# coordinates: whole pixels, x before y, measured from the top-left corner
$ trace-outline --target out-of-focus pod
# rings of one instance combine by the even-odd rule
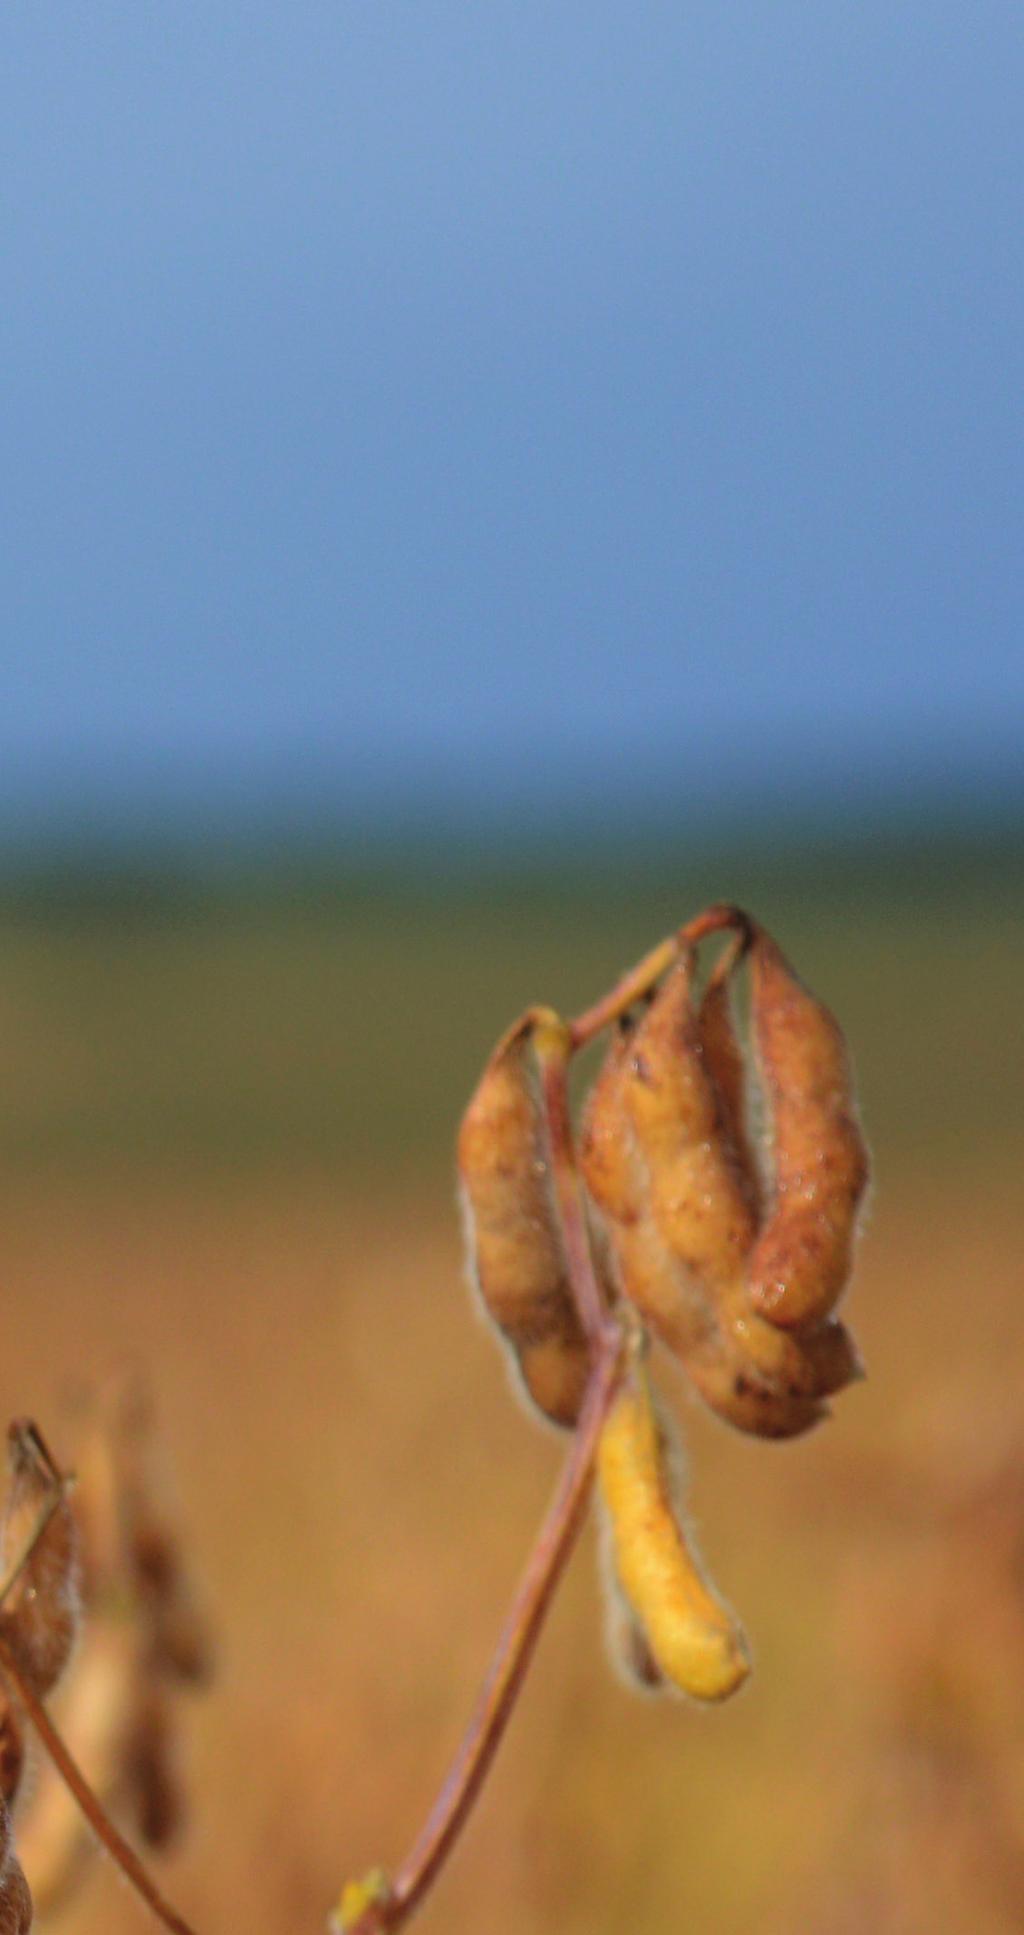
[[[496,1046],[463,1118],[458,1139],[458,1165],[465,1231],[468,1273],[486,1313],[510,1349],[521,1383],[534,1406],[551,1422],[565,1427],[576,1423],[589,1374],[589,1352],[571,1292],[555,1202],[540,1096],[540,1079],[531,1039],[536,1026],[557,1030],[563,1026],[550,1010],[532,1009],[514,1025]]]
[[[78,1478],[72,1498],[81,1551],[85,1627],[62,1698],[61,1726],[79,1766],[107,1812],[152,1846],[163,1846],[174,1836],[184,1816],[176,1737],[178,1686],[204,1680],[211,1669],[211,1643],[157,1479],[152,1410],[145,1388],[123,1373],[82,1394],[81,1406],[88,1425],[76,1459]],[[41,1917],[57,1911],[75,1890],[92,1859],[96,1845],[79,1808],[51,1763],[44,1760],[18,1821],[19,1847]]]
[[[777,1326],[799,1330],[819,1323],[834,1307],[850,1274],[857,1213],[868,1179],[868,1155],[857,1117],[852,1074],[842,1031],[832,1013],[803,986],[770,936],[760,931],[751,949],[751,1019],[772,1135],[775,1192],[750,1260],[748,1278],[752,1307]]]
[[[13,1845],[10,1818],[6,1804],[0,1801],[0,1935],[26,1935],[32,1925],[33,1907],[31,1895]]]
[[[606,1517],[614,1576],[639,1629],[654,1668],[669,1684],[697,1699],[718,1702],[734,1692],[750,1672],[750,1658],[742,1629],[705,1579],[674,1503],[666,1432],[641,1363],[632,1363],[600,1435],[597,1463],[600,1495]]]
[[[13,1802],[20,1788],[24,1771],[26,1754],[23,1725],[9,1694],[0,1691],[0,1798],[9,1805]]]
[[[79,1623],[78,1549],[76,1531],[68,1496],[59,1491],[60,1476],[35,1426],[26,1420],[16,1420],[8,1430],[9,1489],[0,1542],[0,1561],[4,1569],[16,1564],[33,1539],[45,1510],[54,1508],[0,1609],[0,1629],[23,1675],[37,1696],[44,1699],[60,1678],[72,1650]]]

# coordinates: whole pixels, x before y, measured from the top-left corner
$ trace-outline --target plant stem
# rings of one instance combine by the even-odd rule
[[[582,1525],[592,1480],[597,1443],[620,1377],[621,1339],[616,1328],[614,1340],[606,1338],[599,1346],[573,1443],[553,1501],[530,1558],[503,1629],[473,1717],[425,1825],[396,1874],[386,1897],[367,1908],[345,1935],[393,1935],[417,1910],[457,1839],[488,1772],[508,1722],[556,1588]]]
[[[717,903],[697,916],[674,934],[666,938],[618,981],[609,992],[572,1022],[569,1029],[573,1052],[583,1047],[607,1026],[620,1018],[636,1003],[649,995],[655,984],[672,965],[683,947],[695,944],[713,933],[732,928],[749,939],[754,927],[749,916],[741,909],[729,903]]]
[[[735,929],[738,943],[729,952],[729,970],[748,944],[753,925],[740,909],[724,903],[708,909],[653,950],[604,997],[569,1025],[548,1009],[531,1009],[515,1027],[530,1032],[542,1075],[543,1110],[555,1203],[571,1292],[591,1353],[590,1374],[572,1445],[562,1476],[507,1618],[474,1713],[426,1823],[392,1881],[376,1875],[359,1892],[360,1907],[340,1912],[333,1925],[343,1935],[394,1935],[416,1911],[455,1844],[486,1777],[509,1720],[552,1599],[581,1528],[590,1491],[599,1439],[620,1380],[625,1344],[625,1329],[608,1308],[594,1268],[575,1156],[568,1093],[568,1069],[573,1054],[650,992],[685,948],[722,929]]]
[[[154,1915],[174,1935],[195,1935],[190,1926],[164,1898],[137,1855],[110,1820],[40,1701],[24,1677],[6,1638],[0,1633],[0,1671],[10,1682],[49,1755],[100,1842]]]

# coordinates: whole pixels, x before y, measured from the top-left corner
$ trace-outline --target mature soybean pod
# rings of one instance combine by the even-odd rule
[[[536,1408],[553,1423],[571,1427],[578,1417],[589,1373],[589,1351],[572,1296],[553,1197],[548,1153],[537,1089],[537,1071],[529,1038],[536,1023],[557,1025],[557,1019],[544,1010],[531,1010],[498,1042],[463,1118],[458,1139],[458,1161],[469,1273],[485,1311],[510,1347],[522,1384]]]
[[[868,1178],[868,1157],[856,1114],[851,1070],[842,1032],[832,1013],[801,984],[775,942],[760,931],[751,950],[751,1004],[752,1026],[772,1128],[774,1196],[749,1263],[748,1281],[752,1307],[778,1326],[797,1329],[815,1325],[834,1308],[850,1273],[857,1212]]]
[[[723,1420],[746,1433],[769,1438],[793,1437],[811,1428],[826,1412],[816,1400],[841,1383],[809,1377],[801,1346],[750,1312],[741,1270],[712,1298],[693,1271],[672,1254],[650,1208],[650,1176],[639,1151],[625,1097],[634,1043],[626,1033],[613,1043],[588,1099],[581,1138],[581,1167],[591,1196],[602,1216],[620,1289],[664,1344],[679,1358],[701,1396]],[[765,1359],[760,1369],[751,1360],[752,1353]]]
[[[0,1799],[9,1804],[13,1802],[20,1788],[25,1766],[25,1743],[22,1723],[9,1694],[5,1692],[0,1697]]]
[[[681,955],[635,1030],[624,1070],[623,1092],[638,1151],[647,1172],[651,1212],[674,1261],[693,1274],[711,1296],[742,1272],[755,1232],[754,1210],[727,1134],[717,1090],[705,1061],[692,994],[694,956],[692,948]]]
[[[720,1701],[736,1690],[750,1671],[750,1659],[742,1629],[705,1580],[673,1504],[665,1433],[642,1365],[634,1363],[616,1397],[601,1434],[597,1462],[600,1492],[607,1518],[615,1574],[660,1672],[671,1685],[699,1700]]]
[[[68,1498],[63,1494],[0,1609],[0,1629],[32,1691],[43,1699],[56,1684],[71,1653],[79,1623],[78,1546],[76,1530]],[[44,1509],[52,1501],[57,1476],[34,1425],[19,1420],[9,1427],[8,1448],[11,1482],[0,1541],[3,1567],[14,1564],[36,1530]]]
[[[620,1290],[660,1338],[683,1361],[716,1330],[716,1318],[701,1284],[674,1263],[650,1209],[648,1169],[638,1150],[625,1093],[634,1046],[634,1035],[625,1031],[614,1040],[587,1099],[580,1136],[580,1166],[589,1194],[603,1218]]]
[[[0,1935],[27,1935],[33,1921],[33,1906],[30,1892],[14,1849],[9,1812],[5,1803],[0,1800]]]
[[[709,1408],[721,1419],[743,1433],[772,1441],[792,1438],[804,1434],[828,1415],[828,1408],[822,1401],[808,1397],[796,1397],[778,1389],[774,1381],[757,1371],[737,1347],[734,1340],[720,1336],[690,1357],[685,1367],[692,1382]]]
[[[148,1847],[163,1848],[172,1842],[185,1817],[184,1796],[176,1765],[173,1715],[166,1688],[157,1684],[139,1688],[124,1750],[125,1797],[141,1839]]]
[[[781,1330],[751,1310],[745,1281],[739,1277],[719,1299],[723,1331],[757,1373],[766,1379],[780,1394],[823,1398],[836,1393],[862,1374],[859,1356],[850,1333],[839,1321],[829,1318],[812,1330],[789,1332]]]

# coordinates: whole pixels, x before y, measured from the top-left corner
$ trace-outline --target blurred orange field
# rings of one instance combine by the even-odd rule
[[[740,1440],[696,1408],[668,1367],[688,1446],[690,1507],[715,1579],[742,1615],[756,1654],[752,1683],[721,1711],[631,1697],[605,1665],[592,1538],[575,1557],[484,1799],[417,1927],[510,1935],[845,1934],[848,1929],[1006,1931],[1024,1926],[1024,1460],[1019,1114],[1016,967],[1000,913],[968,947],[954,934],[936,998],[934,933],[924,927],[891,965],[902,1003],[880,1005],[872,965],[819,938],[818,981],[858,1040],[859,1003],[878,1186],[847,1311],[870,1369],[820,1432],[783,1447]],[[8,1346],[0,1370],[0,1402],[44,1421],[64,1456],[74,1457],[67,1401],[92,1373],[127,1360],[149,1371],[191,1554],[220,1638],[217,1682],[186,1711],[190,1828],[161,1870],[168,1891],[203,1934],[245,1928],[273,1935],[320,1929],[345,1877],[402,1855],[455,1745],[558,1466],[562,1448],[510,1399],[500,1355],[469,1311],[448,1176],[456,1096],[419,1073],[409,1045],[416,1131],[351,1167],[330,1146],[178,1161],[150,1148],[133,1160],[130,1129],[102,1162],[57,1132],[11,1155],[1,1194]],[[61,1069],[45,1066],[47,960],[66,1025],[82,939],[18,929],[0,992],[14,1034],[7,1111],[42,1117],[31,1065],[59,1114]],[[120,1935],[145,1924],[121,1882],[99,1865],[54,1927]],[[124,996],[132,940],[104,939],[120,990],[104,1028],[133,1040],[159,1114],[158,1043],[147,1058],[143,969]],[[519,997],[484,965],[454,1078],[462,1086]],[[78,1019],[76,1104],[84,1121],[108,1106],[95,1021]],[[568,999],[588,999],[628,955],[594,928]],[[202,1087],[201,979],[179,969],[178,1004],[193,1016],[196,1086]],[[572,949],[553,962],[519,930],[523,974],[569,978]],[[385,1052],[394,1106],[401,1106],[405,1011]],[[885,1088],[945,1055],[925,1099]],[[264,1045],[252,1034],[262,1110],[274,1104]],[[439,991],[435,1024],[444,1042],[457,1026]],[[280,959],[269,972],[268,1006],[279,994]],[[525,995],[564,995],[541,977]],[[447,985],[435,926],[436,987]],[[326,1003],[313,974],[304,999]]]

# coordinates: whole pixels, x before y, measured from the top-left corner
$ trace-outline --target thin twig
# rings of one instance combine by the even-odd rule
[[[571,1293],[590,1348],[590,1374],[572,1445],[563,1474],[502,1631],[478,1704],[427,1821],[392,1881],[378,1873],[356,1891],[360,1906],[343,1908],[333,1924],[347,1935],[394,1935],[416,1911],[454,1845],[484,1781],[510,1717],[554,1593],[580,1531],[590,1491],[600,1435],[619,1384],[625,1341],[624,1327],[609,1310],[594,1267],[575,1156],[568,1093],[568,1070],[572,1055],[649,993],[686,947],[725,928],[737,932],[726,972],[748,947],[753,925],[741,909],[722,903],[708,909],[653,950],[604,997],[569,1025],[548,1008],[529,1009],[516,1025],[516,1033],[529,1031],[542,1075],[542,1105],[555,1204]]]
[[[554,1593],[582,1525],[590,1489],[597,1443],[620,1377],[621,1339],[600,1346],[567,1462],[551,1506],[507,1617],[475,1712],[426,1823],[384,1897],[367,1908],[346,1935],[393,1935],[416,1911],[456,1841],[487,1774],[510,1717]]]
[[[21,1668],[7,1636],[0,1627],[0,1670],[10,1683],[58,1771],[98,1839],[152,1912],[175,1935],[194,1935],[189,1925],[164,1899],[139,1858],[111,1822]],[[11,1428],[28,1441],[51,1487],[32,1529],[0,1583],[0,1606],[11,1591],[46,1531],[58,1506],[65,1500],[70,1478],[60,1470],[38,1428],[31,1421]]]
[[[621,978],[606,995],[569,1024],[573,1051],[582,1048],[607,1026],[616,1021],[639,1001],[643,1000],[672,965],[683,947],[695,944],[710,935],[732,927],[745,936],[752,932],[752,923],[745,911],[730,903],[716,903],[664,940]]]
[[[191,1927],[164,1898],[137,1855],[110,1820],[42,1704],[24,1677],[7,1639],[0,1632],[0,1671],[10,1682],[49,1755],[100,1842],[154,1915],[174,1935],[195,1935]]]
[[[395,1877],[350,1925],[349,1935],[392,1935],[414,1914],[455,1843],[488,1772],[512,1712],[554,1594],[583,1524],[599,1438],[619,1381],[624,1345],[622,1328],[607,1310],[593,1266],[575,1158],[568,1099],[567,1074],[573,1047],[568,1028],[550,1011],[537,1009],[528,1019],[543,1081],[543,1109],[556,1208],[571,1291],[591,1350],[590,1374],[571,1449],[561,1479],[503,1629],[474,1715],[425,1825]]]

